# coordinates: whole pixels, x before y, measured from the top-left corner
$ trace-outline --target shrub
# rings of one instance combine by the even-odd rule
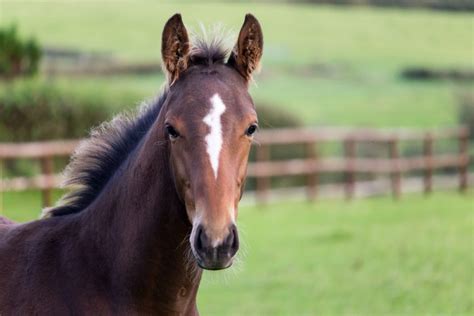
[[[303,125],[299,117],[295,116],[294,114],[279,107],[273,106],[263,103],[257,103],[256,105],[259,121],[260,128],[262,129],[300,127]],[[270,153],[272,160],[279,160],[300,157],[304,154],[304,146],[300,145],[280,145],[278,146],[272,146]],[[249,160],[255,161],[255,154],[256,153],[252,152]]]
[[[78,138],[86,136],[90,128],[109,118],[112,114],[112,110],[106,99],[102,96],[89,93],[80,93],[65,89],[57,85],[40,81],[22,81],[8,83],[0,92],[0,141],[10,141],[15,142],[41,140]]]
[[[264,129],[267,128],[273,128],[296,127],[301,127],[303,124],[300,117],[296,116],[291,112],[283,109],[280,107],[272,106],[272,105],[260,102],[256,102],[256,106],[258,115],[260,128]]]
[[[302,127],[303,124],[300,118],[292,113],[279,107],[273,106],[266,104],[257,104],[257,109],[260,128],[264,129],[279,128],[293,128]],[[304,155],[304,146],[299,144],[295,145],[283,145],[273,146],[270,153],[272,160],[280,160],[292,158],[303,157]]]
[[[107,92],[100,88],[94,88],[63,84],[56,82],[49,82],[33,79],[18,79],[0,86],[0,142],[17,142],[62,139],[75,139],[87,136],[91,128],[111,118],[115,112],[119,111],[127,104],[132,106],[137,98],[135,94],[124,92],[120,93],[116,91]],[[7,177],[20,176],[30,176],[38,172],[37,166],[31,164],[31,161],[13,160],[6,160],[5,165],[5,171],[3,175]],[[56,158],[55,163],[55,169],[58,173],[64,168],[68,160],[67,158]]]
[[[32,38],[25,40],[20,39],[18,35],[16,26],[11,26],[0,30],[0,76],[8,78],[14,77],[23,74],[33,75],[33,74],[37,73],[41,55],[41,51],[37,42]]]

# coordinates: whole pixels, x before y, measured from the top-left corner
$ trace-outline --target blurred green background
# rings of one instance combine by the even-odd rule
[[[125,65],[148,64],[158,68],[162,26],[173,13],[180,12],[188,28],[199,31],[201,23],[208,26],[219,22],[235,33],[240,29],[245,13],[251,12],[261,21],[265,37],[263,68],[251,90],[257,105],[268,111],[261,125],[267,127],[283,125],[401,127],[445,127],[473,121],[474,11],[432,10],[428,8],[325,5],[278,2],[214,2],[210,3],[182,2],[88,0],[22,1],[0,0],[0,28],[16,25],[20,38],[34,37],[44,51],[37,76],[24,76],[0,80],[0,141],[22,141],[56,138],[74,138],[87,135],[89,128],[125,109],[133,109],[141,102],[158,94],[164,78],[160,71],[102,74],[93,72],[104,65]],[[199,307],[203,315],[431,315],[472,315],[474,311],[474,238],[473,194],[471,190],[464,197],[454,192],[436,193],[432,196],[406,195],[399,203],[385,197],[351,202],[326,200],[315,203],[287,202],[260,207],[243,205],[240,219],[245,244],[241,262],[229,272],[206,274],[199,296]],[[41,200],[39,192],[29,191],[20,193],[3,193],[0,200],[2,213],[20,222],[38,218]],[[4,173],[35,173],[27,162],[21,162]],[[421,69],[436,74],[427,78],[409,77],[407,71]],[[70,59],[57,57],[65,52],[76,57]],[[430,1],[452,5],[457,1]],[[468,7],[472,1],[460,1]],[[84,67],[92,71],[77,71]]]
[[[1,2],[1,25],[17,23],[21,34],[34,35],[42,45],[110,54],[124,61],[139,61],[160,62],[160,40],[162,28],[167,18],[176,12],[181,12],[185,22],[189,27],[199,31],[199,22],[207,26],[219,22],[236,33],[240,28],[245,13],[252,12],[262,23],[265,34],[265,49],[262,72],[252,90],[254,98],[291,111],[301,117],[306,124],[384,126],[436,126],[453,125],[457,123],[457,94],[473,88],[473,82],[461,83],[447,80],[417,81],[407,80],[400,75],[408,67],[460,68],[473,67],[473,22],[472,13],[363,7],[298,5],[270,3],[232,3],[215,2],[207,4],[181,3],[162,3],[155,1],[6,1]],[[156,94],[163,81],[161,75],[135,76],[64,78],[55,77],[54,81],[80,93],[93,90],[96,94],[114,95],[116,108],[129,107]]]

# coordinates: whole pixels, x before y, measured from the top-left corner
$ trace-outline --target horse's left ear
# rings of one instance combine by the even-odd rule
[[[167,22],[163,30],[162,39],[162,45],[161,49],[162,55],[163,67],[167,74],[170,85],[177,80],[180,74],[187,69],[190,49],[189,38],[180,14],[174,14]]]
[[[228,64],[235,68],[247,81],[250,81],[254,71],[258,69],[260,60],[263,52],[263,35],[261,27],[257,19],[251,14],[247,14],[243,25],[240,31],[237,42],[229,58]]]

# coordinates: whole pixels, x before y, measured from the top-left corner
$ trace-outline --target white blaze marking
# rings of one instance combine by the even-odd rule
[[[216,93],[210,98],[211,104],[211,108],[209,113],[204,117],[203,122],[209,126],[210,130],[209,134],[205,138],[207,145],[207,151],[216,180],[218,175],[219,162],[219,158],[222,146],[223,141],[222,136],[222,131],[221,116],[226,111],[226,107],[219,95]]]

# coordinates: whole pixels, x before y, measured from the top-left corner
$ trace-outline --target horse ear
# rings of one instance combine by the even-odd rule
[[[244,22],[242,28],[241,28],[237,42],[229,58],[228,64],[235,68],[247,81],[250,81],[253,72],[258,69],[260,60],[263,52],[263,35],[261,27],[257,19],[251,14],[246,14]]]
[[[187,69],[190,47],[188,35],[180,14],[175,14],[165,24],[162,35],[162,46],[161,51],[162,55],[163,67],[167,74],[169,83],[171,84],[176,81],[181,73]]]

